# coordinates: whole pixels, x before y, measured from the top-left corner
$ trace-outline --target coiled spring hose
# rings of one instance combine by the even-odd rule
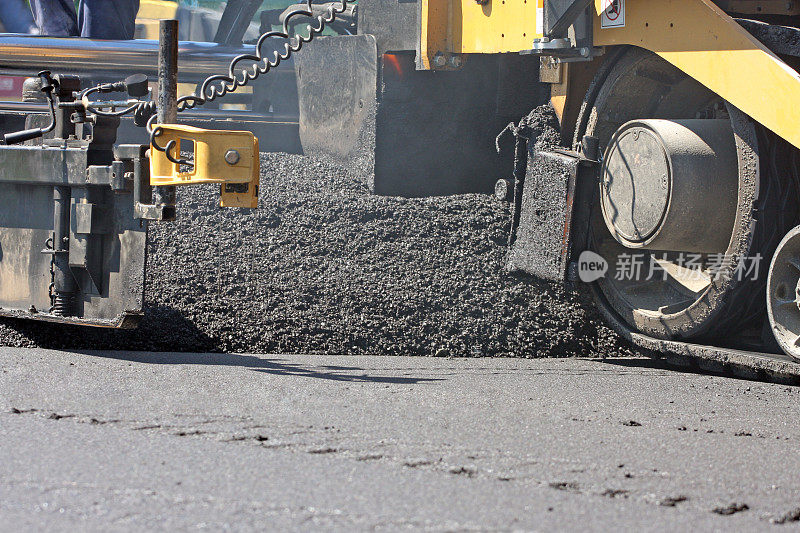
[[[336,20],[336,16],[347,10],[347,0],[330,4],[324,13],[314,16],[312,9],[312,0],[307,1],[286,14],[280,31],[270,31],[261,35],[255,43],[255,54],[242,54],[232,58],[227,74],[211,75],[203,81],[198,90],[191,94],[178,98],[178,112],[194,108],[223,97],[250,83],[277,66],[325,30],[326,25]],[[184,165],[192,165],[191,161],[174,158],[170,153],[175,147],[175,140],[171,141],[164,147],[159,146],[156,141],[161,132],[160,128],[153,126],[156,115],[156,103],[151,101],[134,104],[123,110],[109,112],[92,109],[93,113],[108,116],[120,116],[133,113],[140,124],[146,122],[147,131],[150,135],[150,144],[156,150],[165,153],[167,158],[174,163]],[[289,34],[289,27],[293,19],[299,17],[309,18],[317,24],[309,23],[306,27],[308,35]],[[284,39],[283,50],[272,50],[272,54],[267,55],[262,51],[263,45],[270,39]],[[83,92],[80,96],[85,97],[98,88],[92,88]]]

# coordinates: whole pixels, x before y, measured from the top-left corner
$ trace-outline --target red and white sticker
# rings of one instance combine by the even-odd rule
[[[625,0],[602,0],[602,4],[603,10],[601,16],[601,28],[616,28],[625,27]]]
[[[23,77],[0,76],[0,98],[10,98],[16,100],[22,97],[22,88],[25,78]]]

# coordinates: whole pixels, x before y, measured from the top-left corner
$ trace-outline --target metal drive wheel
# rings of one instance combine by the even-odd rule
[[[592,84],[578,120],[574,141],[578,143],[585,134],[598,138],[602,154],[601,182],[593,200],[588,248],[609,262],[609,273],[594,283],[596,300],[602,311],[624,321],[633,329],[660,339],[715,339],[750,326],[757,337],[764,312],[765,264],[754,268],[752,263],[768,257],[795,217],[796,188],[789,194],[778,177],[787,166],[781,159],[782,147],[741,112],[653,53],[630,47],[609,57]],[[621,267],[629,271],[620,276]]]
[[[771,329],[779,345],[784,352],[795,360],[800,362],[800,226],[797,226],[786,235],[778,246],[770,265],[767,287],[767,308]]]

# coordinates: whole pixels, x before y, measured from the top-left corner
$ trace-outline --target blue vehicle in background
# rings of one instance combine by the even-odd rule
[[[3,0],[0,4],[0,25],[5,33],[16,33],[33,34],[37,33],[37,28],[28,4],[27,0]]]

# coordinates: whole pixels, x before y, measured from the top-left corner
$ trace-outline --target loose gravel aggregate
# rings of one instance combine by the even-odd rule
[[[13,320],[0,320],[0,344],[81,349],[122,349],[172,351],[220,351],[231,352],[544,357],[618,355],[628,350],[590,307],[556,285],[509,273],[505,270],[510,214],[508,205],[485,193],[415,199],[375,196],[369,192],[366,178],[327,162],[297,155],[263,154],[259,210],[218,209],[218,188],[211,186],[179,188],[179,216],[175,223],[151,224],[146,289],[146,316],[136,331],[109,331]]]

